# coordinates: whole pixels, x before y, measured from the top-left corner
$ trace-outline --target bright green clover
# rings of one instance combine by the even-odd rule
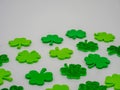
[[[24,88],[25,87],[21,86],[12,85],[9,89],[7,88],[0,89],[3,90],[24,90]]]
[[[48,88],[45,90],[69,90],[69,87],[67,85],[63,85],[55,84],[52,88]]]
[[[114,74],[111,76],[107,76],[105,80],[105,85],[108,87],[114,87],[114,90],[120,90],[120,74]]]
[[[9,41],[9,45],[12,47],[17,47],[17,49],[21,49],[22,46],[26,46],[24,47],[30,46],[31,42],[31,40],[27,40],[26,38],[16,38],[13,40]]]
[[[5,82],[2,80],[6,80],[10,82],[13,80],[10,76],[11,74],[11,72],[6,70],[2,68],[0,68],[0,85],[1,85]]]
[[[40,73],[35,70],[32,70],[27,74],[25,76],[28,80],[29,78],[29,84],[34,85],[40,85],[38,86],[44,85],[44,82],[51,82],[53,80],[53,76],[52,72],[46,72],[47,69],[46,68],[42,68],[42,71],[41,69]]]
[[[56,47],[55,50],[50,50],[49,52],[50,56],[54,58],[55,57],[56,57],[61,60],[67,59],[71,57],[71,54],[73,54],[73,51],[68,48],[62,48],[60,51],[59,47]]]
[[[68,79],[80,79],[80,76],[85,76],[87,72],[86,70],[87,69],[83,67],[79,64],[71,64],[67,65],[65,62],[64,67],[62,67],[61,66],[60,71],[62,75],[67,76]]]
[[[98,54],[89,54],[88,56],[84,58],[85,61],[88,66],[88,68],[94,68],[92,67],[97,66],[95,67],[99,69],[106,68],[108,67],[108,64],[110,64],[110,60],[105,57],[102,57]]]
[[[82,30],[70,29],[72,30],[68,30],[66,33],[66,37],[67,35],[68,37],[73,39],[80,38],[81,39],[86,37],[86,32]]]
[[[43,43],[49,43],[50,47],[51,46],[54,44],[52,43],[61,44],[63,40],[63,38],[62,38],[57,35],[52,35],[50,34],[45,37],[42,37],[41,39]]]
[[[109,33],[103,32],[98,32],[100,33],[95,33],[94,36],[95,39],[99,41],[110,42],[114,41],[115,37],[114,35]]]
[[[76,43],[78,44],[76,46],[78,50],[85,52],[91,51],[92,52],[96,52],[94,51],[98,50],[99,46],[98,48],[98,44],[93,42],[94,41],[89,41],[89,42],[86,40],[83,42]]]
[[[107,87],[103,85],[100,85],[100,83],[96,81],[86,81],[86,83],[84,85],[83,83],[79,85],[79,86],[78,90],[107,90]]]
[[[1,56],[0,54],[0,66],[4,65],[2,64],[4,63],[8,63],[9,61],[9,59],[7,55],[6,54],[2,54]]]
[[[21,52],[19,52],[16,58],[17,61],[21,63],[25,63],[25,62],[29,64],[35,63],[38,62],[41,57],[39,54],[39,53],[34,50],[30,52],[26,51],[28,50],[24,50]]]

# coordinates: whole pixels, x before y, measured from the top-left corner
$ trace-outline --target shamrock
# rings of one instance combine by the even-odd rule
[[[55,50],[50,50],[49,53],[51,57],[58,57],[58,59],[63,60],[63,59],[67,59],[71,57],[71,54],[73,54],[73,51],[68,48],[62,48],[60,51],[59,47],[56,47]]]
[[[47,69],[46,68],[42,68],[42,71],[41,69],[40,73],[34,70],[32,70],[27,74],[25,76],[28,80],[29,78],[29,84],[34,85],[44,85],[44,82],[51,82],[53,80],[53,76],[52,72],[46,72]]]
[[[45,90],[69,90],[69,87],[66,85],[62,85],[56,84],[52,87],[54,88],[48,88]]]
[[[107,48],[108,53],[109,55],[118,54],[116,55],[120,57],[120,46],[117,47],[113,45],[111,45],[111,46]]]
[[[108,67],[108,64],[110,64],[110,59],[109,61],[106,57],[102,57],[98,54],[89,54],[88,56],[84,58],[85,61],[88,66],[88,68],[94,68],[92,67],[96,66],[96,68],[100,69]]]
[[[42,57],[38,54],[40,53],[38,53],[34,50],[30,52],[26,51],[28,50],[24,50],[21,52],[19,52],[16,58],[17,61],[21,63],[25,63],[25,62],[29,64],[31,64],[37,62],[38,62],[38,60]]]
[[[12,47],[17,47],[17,49],[21,49],[22,46],[26,46],[24,47],[29,46],[30,46],[31,42],[31,40],[27,40],[26,38],[16,38],[13,40],[9,41],[9,45]]]
[[[110,42],[114,40],[115,38],[116,37],[112,34],[104,32],[98,32],[100,33],[95,33],[94,36],[95,39],[99,41]]]
[[[77,43],[76,47],[77,47],[78,50],[85,52],[91,51],[92,52],[96,52],[94,51],[98,50],[98,44],[91,41],[89,42],[88,43],[86,39],[85,42],[81,42]]]
[[[120,74],[114,74],[111,76],[107,76],[105,80],[105,85],[108,87],[114,87],[114,90],[120,90]]]
[[[6,80],[10,82],[13,80],[10,76],[11,74],[11,72],[6,70],[2,68],[0,68],[0,85],[2,85],[4,83],[3,80]]]
[[[23,86],[19,86],[13,85],[8,89],[9,88],[4,88],[0,90],[24,90]]]
[[[100,85],[99,82],[95,81],[86,81],[86,83],[84,85],[83,83],[79,85],[79,86],[78,90],[107,90],[107,87],[103,85]]]
[[[81,39],[86,37],[86,32],[82,30],[70,29],[72,30],[68,30],[66,34],[67,37],[68,35],[68,37],[73,39],[80,38]]]
[[[1,56],[0,54],[0,65],[1,67],[3,63],[8,63],[9,61],[9,59],[7,55],[6,54],[2,54]]]
[[[69,67],[65,62],[64,67],[60,68],[60,71],[62,75],[67,76],[68,79],[80,79],[80,76],[85,76],[86,74],[86,68],[80,66],[82,65],[78,64],[69,64]]]
[[[51,46],[54,44],[52,43],[61,44],[63,40],[63,38],[62,38],[57,35],[49,35],[51,34],[47,35],[46,37],[42,37],[41,39],[43,43],[49,43],[50,47]]]

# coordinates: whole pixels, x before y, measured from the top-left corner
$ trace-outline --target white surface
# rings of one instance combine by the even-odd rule
[[[10,63],[5,64],[0,68],[4,68],[11,71],[12,73],[12,77],[14,78],[13,82],[9,82],[5,81],[4,85],[0,86],[0,88],[7,87],[14,84],[19,85],[25,86],[25,90],[44,90],[48,87],[52,87],[55,83],[62,84],[68,84],[70,88],[70,90],[77,90],[79,84],[84,82],[88,80],[94,80],[98,81],[102,84],[104,84],[104,80],[107,75],[111,75],[114,73],[120,73],[119,66],[120,68],[120,58],[115,55],[111,56],[108,56],[106,49],[108,46],[113,45],[120,45],[120,0],[0,0],[0,54],[7,53],[10,59]],[[87,68],[87,66],[84,62],[83,58],[89,54],[87,53],[81,52],[77,50],[75,46],[77,42],[82,41],[77,39],[75,41],[65,36],[65,32],[70,29],[72,29],[72,28],[85,30],[87,33],[87,38],[84,39],[98,41],[94,40],[93,34],[96,32],[104,31],[109,33],[113,33],[116,37],[115,41],[111,43],[107,43],[99,42],[99,49],[96,53],[100,54],[102,56],[108,57],[111,61],[111,63],[108,68],[100,70],[95,68],[87,70],[87,76],[83,76],[80,80],[70,80],[60,74],[59,69],[59,68],[63,66],[64,63],[78,63]],[[53,81],[42,86],[30,85],[28,84],[28,80],[24,78],[24,75],[29,71],[34,69],[39,71],[42,67],[45,67],[50,71],[54,73],[54,79]],[[26,49],[30,51],[32,50],[36,50],[40,53],[42,57],[39,62],[31,65],[25,64],[21,64],[16,61],[15,58],[18,52],[22,51],[22,50]],[[56,59],[50,58],[48,53],[50,49],[54,49],[56,47],[54,46],[59,46],[60,48],[67,47],[73,50],[74,50],[74,54],[73,54],[71,59],[62,61],[60,61]],[[13,39],[17,37],[25,37],[32,40],[32,43],[30,47],[26,47],[19,50],[18,49],[9,47],[8,42],[8,41]],[[47,44],[43,44],[40,40],[40,37],[51,33],[52,34],[57,34],[65,39],[63,43],[59,45],[49,46]],[[108,89],[111,90],[113,89]]]

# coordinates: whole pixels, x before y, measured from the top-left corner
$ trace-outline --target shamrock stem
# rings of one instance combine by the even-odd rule
[[[68,66],[65,62],[64,67],[68,68]]]
[[[51,47],[53,45],[53,41],[52,40],[49,44]]]
[[[42,71],[41,69],[40,74],[43,74],[46,70],[46,68],[42,68]]]
[[[95,66],[95,65],[96,64],[92,64],[87,67],[91,68]]]
[[[3,79],[7,80],[8,81],[12,81],[13,79],[9,77],[4,77]]]
[[[17,49],[20,49],[21,48],[21,44],[18,44]]]

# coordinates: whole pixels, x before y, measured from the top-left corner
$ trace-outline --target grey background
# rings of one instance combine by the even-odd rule
[[[19,85],[23,85],[25,88],[25,90],[44,90],[48,87],[52,87],[55,83],[62,84],[68,84],[70,88],[70,90],[77,90],[79,84],[82,83],[86,82],[87,80],[98,81],[102,84],[104,84],[104,80],[106,75],[111,75],[114,73],[120,73],[119,66],[120,68],[120,58],[115,55],[109,57],[106,51],[106,48],[111,45],[116,45],[116,46],[120,45],[120,40],[119,42],[120,34],[120,0],[0,0],[0,54],[7,53],[10,59],[10,63],[5,64],[0,68],[4,68],[11,71],[12,72],[12,76],[14,79],[12,83],[5,81],[3,85],[0,88],[7,87],[14,84]],[[108,68],[100,70],[96,69],[97,68],[89,69],[88,68],[87,76],[83,77],[82,76],[80,80],[70,80],[65,77],[60,75],[59,68],[63,66],[64,63],[78,63],[87,68],[87,66],[84,62],[84,57],[88,55],[90,52],[86,53],[78,51],[75,46],[77,42],[81,41],[83,41],[78,39],[74,40],[71,39],[65,36],[65,32],[70,29],[73,29],[71,28],[78,29],[82,29],[86,31],[87,33],[87,38],[84,39],[92,40],[99,43],[99,49],[96,53],[100,54],[102,56],[108,57],[111,61],[111,63]],[[54,73],[54,81],[53,81],[42,86],[33,86],[28,84],[28,80],[24,78],[24,75],[29,71],[34,69],[39,71],[42,67],[45,67],[50,71]],[[21,64],[16,61],[15,58],[18,52],[19,52],[25,49],[30,51],[35,50],[36,50],[40,53],[42,57],[39,62],[31,65],[25,64]],[[50,49],[54,49],[57,46],[61,47],[59,48],[67,47],[73,50],[74,50],[74,54],[73,54],[71,59],[62,61],[60,61],[57,59],[50,58],[48,53]],[[25,37],[32,40],[32,43],[30,47],[23,47],[22,49],[18,50],[14,48],[9,47],[8,42],[8,41],[13,39],[17,37]],[[45,44],[43,44],[40,40],[41,37],[48,34],[57,34],[62,37],[64,38],[64,42],[60,45],[49,46]],[[95,32],[101,32],[104,31],[109,33],[113,33],[116,37],[115,41],[110,43],[98,42],[99,41],[94,40],[94,36],[93,36]],[[112,90],[114,89],[110,89],[108,90]]]

